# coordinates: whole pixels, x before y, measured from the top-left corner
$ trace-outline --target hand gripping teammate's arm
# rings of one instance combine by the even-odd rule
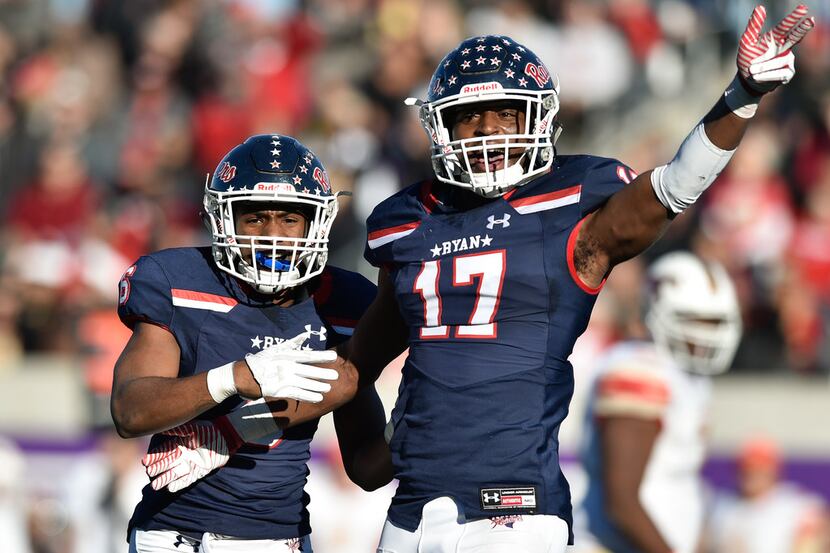
[[[408,329],[400,314],[392,282],[386,270],[381,268],[378,278],[378,289],[374,300],[360,319],[351,338],[337,348],[337,360],[324,366],[337,370],[339,377],[320,402],[314,404],[303,402],[270,402],[271,413],[280,427],[311,419],[332,411],[345,470],[352,481],[370,491],[390,482],[392,476],[391,461],[387,444],[384,438],[385,412],[373,384],[385,367],[406,349],[408,341]]]
[[[111,402],[111,411],[117,430],[122,437],[133,437],[163,431],[190,420],[234,394],[253,399],[263,397],[280,399],[284,405],[289,400],[319,403],[331,388],[330,382],[338,379],[338,373],[331,369],[317,367],[310,364],[330,361],[335,357],[333,352],[304,350],[297,349],[305,335],[274,345],[248,357],[196,375],[178,378],[180,350],[174,337],[169,331],[153,324],[139,323],[116,364]]]
[[[163,432],[169,439],[148,452],[141,460],[155,490],[167,487],[169,491],[176,492],[188,487],[214,470],[223,467],[243,444],[279,438],[281,431],[265,402],[253,402],[226,415],[210,420],[194,420]],[[345,471],[351,480],[367,491],[372,491],[388,483],[392,478],[391,458],[384,438],[385,414],[382,404],[373,385],[361,389],[351,401],[334,411],[335,426]]]
[[[631,183],[615,194],[598,210],[587,217],[580,230],[574,253],[574,262],[579,275],[588,286],[598,286],[613,266],[640,253],[658,239],[671,219],[694,203],[725,167],[738,145],[763,95],[790,81],[795,73],[793,49],[814,26],[814,19],[807,16],[807,7],[800,5],[767,33],[761,33],[766,13],[763,6],[756,7],[741,38],[737,59],[737,75],[716,104],[686,138],[672,161],[667,164],[641,174]]]
[[[404,350],[408,333],[399,313],[391,282],[385,271],[381,269],[377,296],[359,322],[351,339],[337,350],[342,354],[332,365],[340,376],[319,402],[273,401],[254,404],[212,421],[192,421],[165,432],[171,439],[146,454],[142,461],[155,489],[167,488],[173,492],[183,489],[225,464],[242,444],[280,433],[280,429],[317,417],[334,410],[335,426],[345,470],[352,481],[367,490],[378,489],[392,479],[391,459],[383,433],[385,425],[385,413],[373,385],[383,368]]]
[[[269,402],[272,414],[280,427],[290,426],[319,417],[344,405],[353,399],[359,390],[373,384],[386,366],[405,350],[408,344],[408,329],[400,314],[392,281],[384,268],[379,271],[377,295],[358,322],[351,338],[336,348],[336,359],[334,351],[324,352],[329,356],[326,360],[302,362],[305,371],[308,363],[313,363],[337,372],[337,380],[331,382],[331,389],[316,403],[301,401],[279,401]]]

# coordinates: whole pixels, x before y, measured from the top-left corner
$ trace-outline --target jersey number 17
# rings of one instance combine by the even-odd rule
[[[467,325],[453,325],[454,336],[458,338],[497,338],[497,325],[494,321],[501,295],[506,265],[506,250],[496,250],[487,252],[452,257],[453,274],[452,283],[453,287],[470,286],[477,280],[474,306]],[[450,334],[450,326],[441,323],[443,304],[439,288],[440,260],[424,261],[414,284],[414,291],[418,293],[422,299],[424,315],[424,324],[420,329],[420,339],[448,338]]]

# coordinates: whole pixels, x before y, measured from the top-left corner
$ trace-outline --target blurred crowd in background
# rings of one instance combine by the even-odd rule
[[[566,128],[557,146],[560,154],[587,153],[619,158],[640,172],[665,162],[735,74],[735,46],[755,2],[749,0],[139,0],[0,0],[0,305],[0,372],[39,355],[60,355],[79,360],[89,392],[105,406],[115,358],[130,334],[116,316],[116,285],[122,273],[138,256],[156,249],[209,243],[199,215],[205,178],[225,152],[254,133],[276,132],[297,136],[323,159],[335,189],[349,191],[332,230],[330,263],[375,276],[362,257],[366,217],[380,199],[432,174],[427,139],[413,110],[402,103],[407,96],[424,97],[428,79],[440,59],[464,37],[477,34],[508,34],[536,52],[562,81],[560,120]],[[781,374],[827,380],[830,366],[830,1],[807,2],[818,23],[799,48],[796,80],[765,100],[734,160],[701,203],[679,217],[665,237],[642,258],[619,266],[603,293],[588,335],[594,353],[622,336],[640,336],[640,281],[647,261],[668,250],[686,248],[725,264],[737,283],[747,331],[732,370],[748,374]],[[125,458],[123,474],[135,472],[142,443],[112,445],[105,432],[96,450],[136,448],[106,457]],[[106,549],[72,548],[70,540],[42,539],[32,552],[110,551]],[[48,504],[28,527],[32,536],[52,520]],[[766,1],[771,21],[784,16],[793,5]],[[118,502],[109,482],[101,483],[106,501]],[[100,407],[97,422],[107,427],[106,408]]]

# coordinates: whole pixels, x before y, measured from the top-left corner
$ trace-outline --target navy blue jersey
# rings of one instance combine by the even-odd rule
[[[330,348],[347,339],[362,314],[374,298],[375,286],[358,274],[330,267],[306,286],[310,296],[288,308],[257,300],[246,292],[234,278],[215,268],[209,248],[180,248],[161,251],[141,258],[127,272],[121,282],[118,313],[122,321],[131,327],[137,322],[147,322],[167,329],[175,338],[181,349],[179,376],[184,377],[203,372],[238,359],[307,330],[311,331],[308,345],[315,349]],[[295,537],[309,533],[308,498],[303,491],[308,471],[309,443],[317,427],[317,420],[290,428],[269,446],[245,444],[225,466],[177,494],[145,487],[130,524],[145,530],[167,529],[198,537],[209,532],[251,539]],[[201,416],[207,420],[226,413],[244,404],[238,396],[233,396]],[[158,446],[167,437],[154,435],[150,447]]]
[[[573,389],[573,373],[568,359],[577,338],[586,328],[598,289],[591,289],[576,276],[572,255],[576,233],[581,220],[632,179],[633,172],[616,160],[587,156],[558,156],[551,172],[478,207],[461,211],[452,205],[459,189],[428,182],[408,187],[380,204],[368,219],[367,261],[389,269],[402,315],[410,330],[409,347],[398,400],[392,415],[395,431],[390,445],[399,485],[388,516],[395,525],[414,532],[424,503],[439,496],[451,496],[463,506],[467,519],[522,513],[553,514],[571,522],[570,489],[559,467],[558,429],[567,412]]]

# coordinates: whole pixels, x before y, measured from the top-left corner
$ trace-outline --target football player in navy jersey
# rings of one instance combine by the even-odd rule
[[[142,257],[126,271],[119,288],[119,316],[134,332],[116,365],[111,406],[115,425],[123,437],[153,434],[144,463],[152,479],[130,522],[130,550],[134,552],[188,551],[311,551],[305,485],[310,441],[317,427],[316,414],[298,414],[293,407],[319,403],[320,413],[342,405],[348,398],[329,385],[339,376],[336,371],[307,364],[335,359],[331,348],[345,341],[375,295],[375,286],[356,273],[326,266],[328,234],[337,210],[337,197],[318,158],[301,143],[288,136],[264,135],[251,137],[226,155],[207,184],[204,197],[204,217],[213,237],[212,246],[168,249]],[[352,478],[368,488],[374,487],[369,462],[356,462],[363,443],[381,443],[386,419],[372,386],[334,414],[345,465]],[[293,419],[282,424],[271,416],[270,409],[291,411]]]
[[[802,5],[768,32],[763,32],[765,8],[756,8],[740,41],[736,76],[716,104],[693,129],[669,163],[638,175],[618,160],[586,155],[555,155],[560,83],[535,54],[507,36],[480,36],[465,40],[441,61],[430,82],[427,100],[407,100],[420,106],[420,119],[431,140],[435,179],[410,186],[379,204],[368,219],[367,260],[379,268],[377,297],[361,319],[351,339],[338,348],[336,389],[351,387],[357,374],[359,390],[373,381],[390,360],[409,347],[398,398],[386,435],[398,484],[378,549],[380,553],[448,552],[563,552],[571,540],[571,492],[559,466],[558,433],[573,391],[573,373],[568,358],[578,336],[585,330],[597,294],[614,266],[640,253],[660,237],[669,221],[695,202],[728,163],[763,95],[794,77],[793,48],[815,24]]]

